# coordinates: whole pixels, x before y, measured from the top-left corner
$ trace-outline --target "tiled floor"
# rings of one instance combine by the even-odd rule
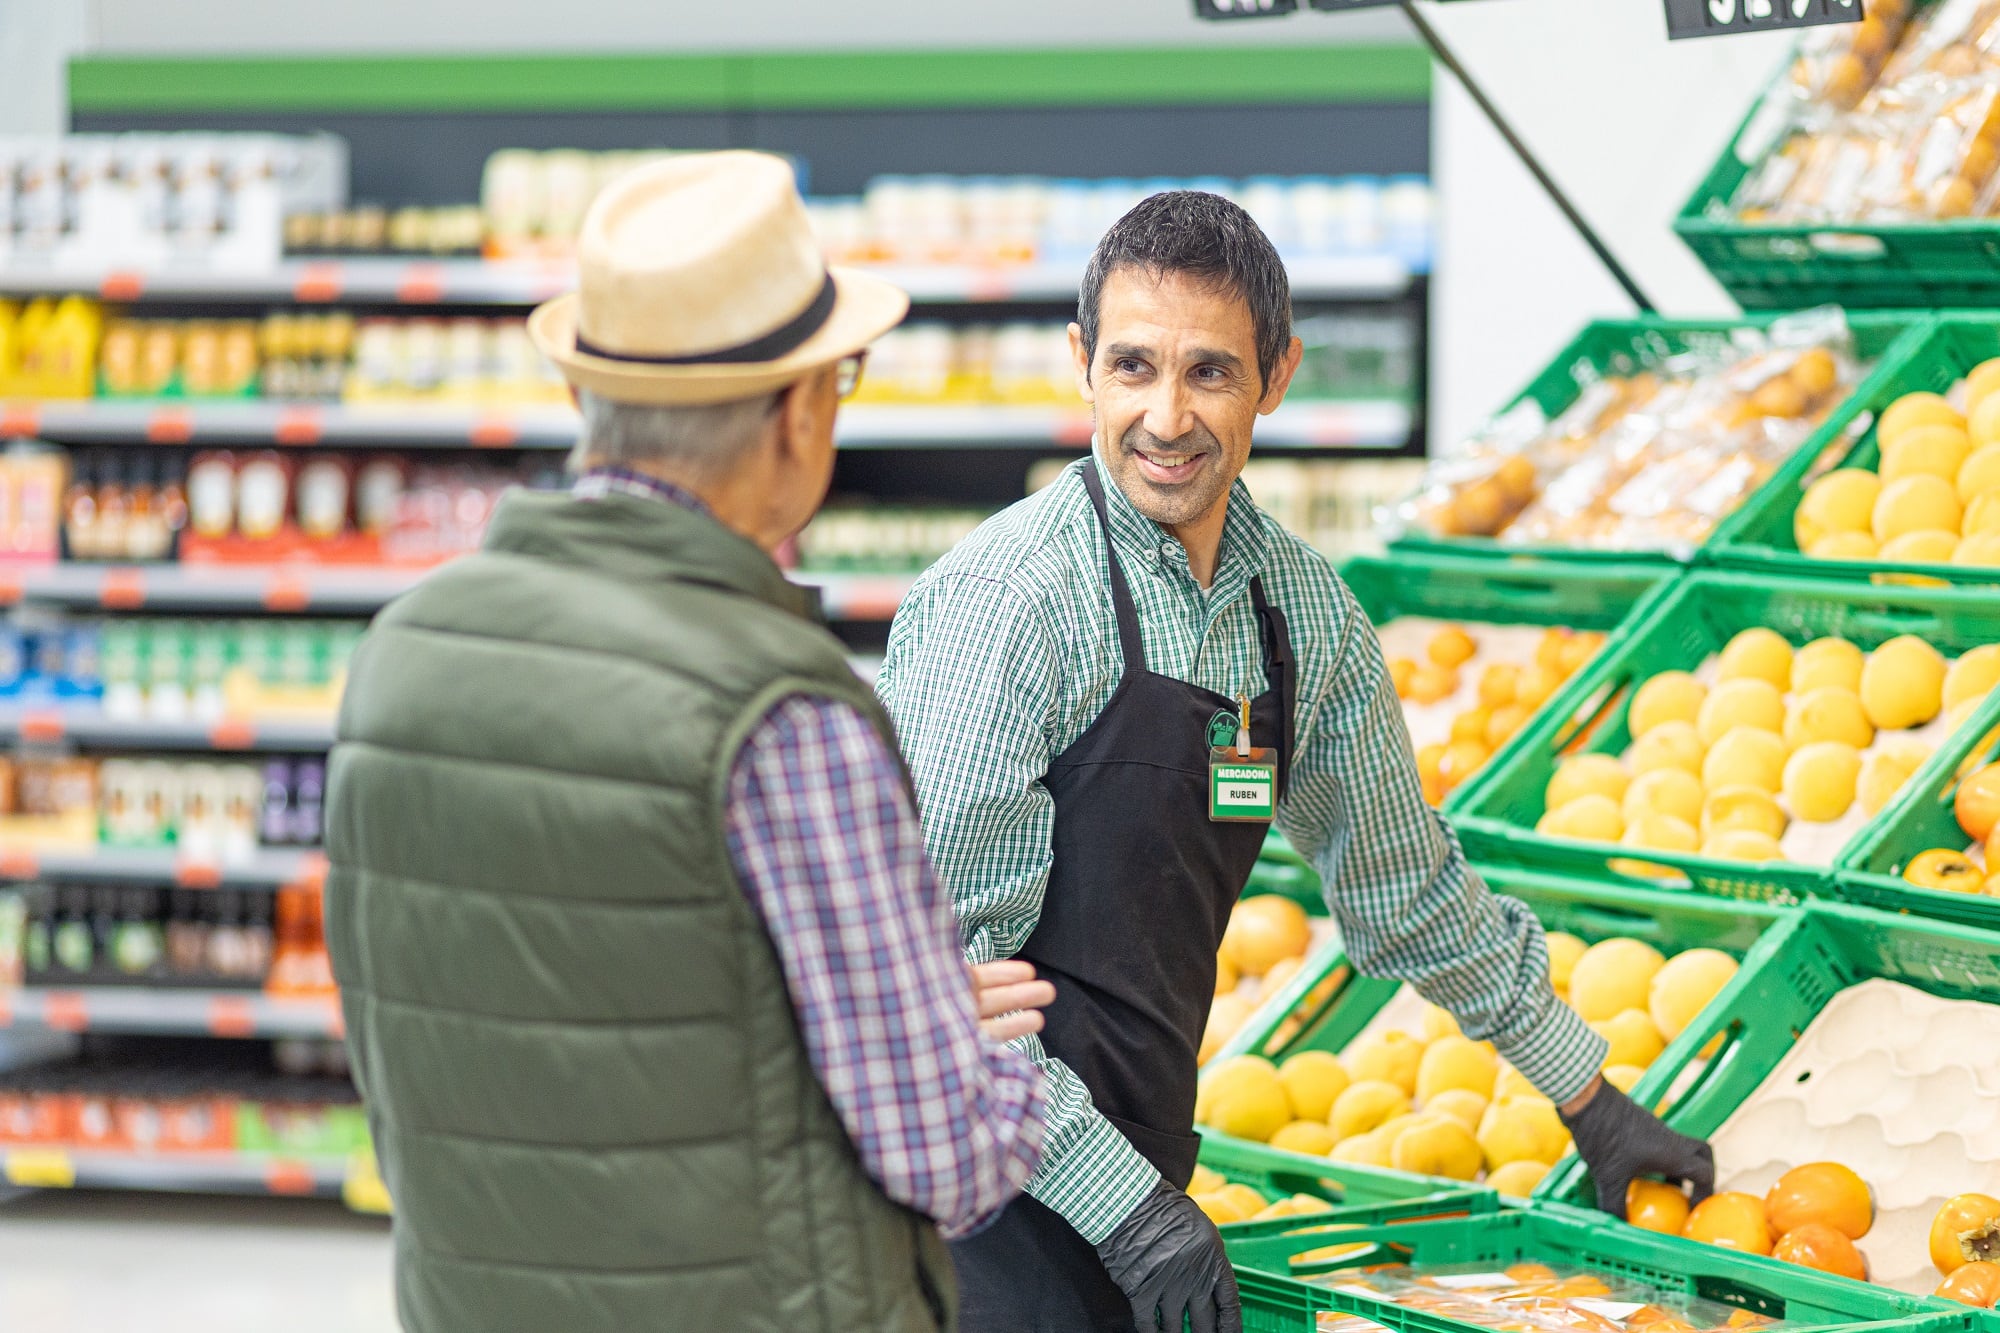
[[[387,1221],[350,1215],[339,1204],[298,1200],[56,1192],[23,1197],[0,1205],[0,1330],[64,1333],[395,1333]]]

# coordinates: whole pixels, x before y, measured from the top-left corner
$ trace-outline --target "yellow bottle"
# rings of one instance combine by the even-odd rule
[[[42,347],[39,367],[40,395],[51,398],[88,398],[93,396],[96,355],[103,330],[102,310],[95,301],[73,295],[64,297],[58,304],[41,336]]]
[[[18,352],[16,342],[16,332],[18,321],[18,310],[14,303],[0,299],[0,398],[15,396],[21,392],[17,386],[18,368]]]

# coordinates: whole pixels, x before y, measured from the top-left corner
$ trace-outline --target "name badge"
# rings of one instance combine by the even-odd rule
[[[1245,754],[1233,746],[1212,747],[1209,768],[1209,816],[1214,822],[1270,822],[1274,819],[1277,794],[1277,753],[1272,748],[1252,748]]]

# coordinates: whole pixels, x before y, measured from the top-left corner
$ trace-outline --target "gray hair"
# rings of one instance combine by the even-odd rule
[[[583,432],[568,461],[572,471],[581,472],[592,466],[662,465],[672,471],[700,480],[727,473],[738,456],[756,442],[768,426],[778,395],[768,394],[749,399],[698,405],[648,405],[614,401],[580,388],[577,395],[583,418]]]

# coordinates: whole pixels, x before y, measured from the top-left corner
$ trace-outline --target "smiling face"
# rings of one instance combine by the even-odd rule
[[[1295,338],[1265,384],[1259,373],[1255,327],[1248,302],[1234,292],[1195,276],[1126,266],[1106,276],[1099,307],[1098,341],[1093,358],[1084,346],[1079,326],[1072,324],[1069,333],[1081,394],[1092,404],[1100,459],[1116,485],[1140,513],[1174,532],[1196,558],[1195,546],[1219,542],[1230,487],[1248,461],[1255,418],[1279,405],[1300,358],[1300,345]]]

